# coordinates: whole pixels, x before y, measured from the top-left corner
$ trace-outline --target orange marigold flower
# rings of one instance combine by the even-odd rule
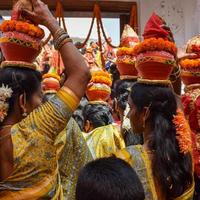
[[[117,56],[130,55],[136,55],[134,53],[134,49],[132,48],[126,47],[123,47],[119,48],[117,52]]]
[[[112,82],[111,75],[107,72],[106,72],[99,70],[100,71],[95,71],[91,72],[92,76],[92,78],[90,82],[99,83],[103,83],[109,86],[109,88],[112,84]]]
[[[167,40],[165,40],[161,38],[149,38],[151,39],[147,39],[135,46],[134,51],[135,54],[137,55],[144,52],[149,51],[166,51],[174,55],[176,55],[177,51],[177,49],[175,43],[171,42]]]
[[[178,108],[177,113],[174,117],[173,122],[175,126],[176,130],[176,138],[178,141],[180,152],[181,153],[185,154],[190,152],[192,148],[191,131],[188,123],[186,119],[185,118],[184,113],[179,109]]]
[[[36,37],[42,39],[44,36],[44,31],[39,27],[32,24],[30,24],[26,22],[19,21],[13,20],[6,20],[0,25],[0,29],[2,32],[15,31],[22,33],[28,34],[29,36]]]
[[[180,61],[181,68],[185,69],[200,68],[200,59],[184,59]]]

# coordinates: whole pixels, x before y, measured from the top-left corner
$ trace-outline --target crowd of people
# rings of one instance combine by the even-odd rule
[[[116,51],[108,45],[104,45],[104,49],[101,53],[97,42],[92,42],[86,47],[79,48],[81,43],[74,44],[68,34],[60,26],[45,4],[39,0],[31,0],[31,7],[26,4],[26,0],[18,0],[13,7],[11,20],[4,21],[0,27],[1,33],[0,44],[2,55],[0,73],[0,200],[26,200],[30,199],[75,200],[200,200],[200,194],[200,106],[199,102],[200,96],[200,70],[198,52],[200,48],[199,36],[191,40],[186,52],[178,52],[171,31],[164,21],[154,13],[146,24],[144,35],[144,42],[140,41],[135,32],[126,27],[121,40],[121,47]],[[33,50],[42,39],[42,29],[37,25],[42,25],[49,29],[53,37],[53,42],[45,46],[39,58]],[[174,84],[174,78],[179,81],[181,76],[185,85],[185,92],[181,95],[175,93]],[[136,71],[127,70],[130,65],[132,70],[137,62]],[[104,67],[102,60],[102,54],[106,62]],[[121,63],[125,64],[125,68],[119,68]],[[33,53],[36,59],[30,58]],[[16,40],[11,40],[14,34]],[[155,70],[158,62],[160,66]],[[191,70],[194,65],[195,71]],[[39,69],[35,63],[40,65]]]

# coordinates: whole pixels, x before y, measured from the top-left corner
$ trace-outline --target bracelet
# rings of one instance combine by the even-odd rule
[[[67,33],[63,30],[65,29],[59,28],[61,29],[58,29],[54,35],[54,40],[57,40],[62,34]]]
[[[61,36],[56,39],[54,39],[54,45],[57,46],[58,46],[58,45],[63,39],[68,38],[70,37],[65,33],[64,32]]]
[[[67,34],[65,33],[63,34],[56,40],[54,40],[54,45],[56,50],[58,50],[61,43],[66,39],[70,39],[71,42],[71,40]]]
[[[57,50],[59,50],[67,43],[73,43],[73,40],[70,38],[66,38],[58,45]]]

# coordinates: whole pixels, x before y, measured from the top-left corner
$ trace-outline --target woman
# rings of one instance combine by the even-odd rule
[[[194,189],[192,160],[189,147],[191,147],[190,129],[189,129],[185,119],[183,113],[177,111],[177,105],[175,97],[170,88],[162,86],[150,85],[142,83],[137,83],[133,85],[129,99],[130,110],[129,115],[133,131],[137,133],[143,133],[144,141],[144,145],[131,146],[117,153],[117,156],[124,159],[131,164],[136,171],[141,181],[142,181],[145,192],[145,199],[150,200],[167,200],[171,199],[182,200],[192,200]],[[190,142],[186,146],[182,146],[181,139],[181,134],[188,137]]]
[[[0,158],[1,162],[0,169],[0,199],[55,199],[63,199],[63,194],[58,171],[58,164],[57,150],[54,144],[56,137],[66,126],[73,112],[79,103],[79,99],[83,96],[89,79],[89,72],[83,58],[71,42],[67,42],[60,49],[61,56],[64,61],[65,69],[65,74],[68,78],[65,82],[63,87],[59,90],[56,96],[44,104],[39,107],[41,100],[41,76],[36,71],[25,68],[9,67],[1,69],[0,74],[0,86],[1,95],[5,97],[5,93],[3,95],[2,91],[7,91],[6,99],[3,103],[9,107],[7,115],[4,120],[1,117],[0,132]],[[60,28],[57,22],[45,4],[39,0],[32,0],[33,12],[24,10],[23,15],[38,24],[41,24],[47,27],[55,38],[57,32]]]
[[[92,156],[85,140],[80,129],[78,123],[73,119],[75,118],[71,117],[68,123],[66,128],[60,133],[58,135],[55,140],[54,145],[56,145],[57,152],[59,160],[59,170],[63,191],[64,199],[68,199],[73,200],[75,199],[75,194],[76,184],[78,179],[78,175],[81,168],[90,161],[92,160]],[[48,84],[50,85],[47,84],[45,88],[45,95],[44,102],[51,99],[52,98],[56,95],[56,91],[54,87],[51,87],[55,85]],[[56,74],[53,74],[49,73],[48,75],[52,78],[54,78]],[[51,82],[47,82],[45,83],[49,83]],[[45,80],[44,78],[43,81]]]
[[[128,97],[130,93],[131,88],[135,81],[136,80],[118,80],[116,83],[114,90],[115,98],[115,104],[114,108],[116,112],[119,115],[121,123],[121,131],[124,137],[125,142],[126,146],[141,144],[143,143],[143,139],[141,134],[133,133],[132,129],[131,128],[130,121],[127,116],[127,114],[129,111],[128,101]]]
[[[121,134],[118,129],[114,124],[113,126],[113,120],[110,108],[106,105],[102,104],[90,104],[86,105],[83,111],[84,123],[84,129],[86,133],[84,133],[84,136],[86,140],[91,152],[94,159],[96,158],[107,157],[112,155],[112,153],[124,148],[125,146],[124,141]]]

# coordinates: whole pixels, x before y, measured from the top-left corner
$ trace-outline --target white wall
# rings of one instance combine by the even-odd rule
[[[151,15],[154,11],[165,19],[169,26],[171,27],[174,34],[175,39],[178,46],[182,46],[192,37],[200,33],[200,0],[138,0],[138,6],[139,12],[140,32],[143,33],[145,24]]]

